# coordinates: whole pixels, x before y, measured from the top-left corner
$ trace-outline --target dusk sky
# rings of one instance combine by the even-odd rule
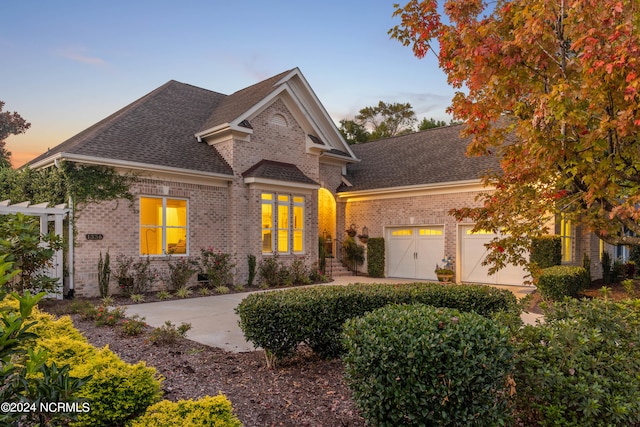
[[[377,101],[411,103],[419,119],[424,117],[450,121],[445,111],[454,93],[433,56],[420,60],[413,57],[411,49],[388,37],[387,31],[400,21],[392,17],[394,0],[329,0],[310,2],[287,0],[238,0],[234,1],[202,0],[129,0],[93,1],[61,0],[6,1],[0,1],[0,53],[0,100],[5,102],[4,110],[17,112],[32,125],[25,135],[8,137],[7,149],[13,153],[12,162],[16,167],[65,140],[172,79],[225,94],[229,94],[286,70],[299,67],[334,122],[353,117],[362,107],[377,105]]]

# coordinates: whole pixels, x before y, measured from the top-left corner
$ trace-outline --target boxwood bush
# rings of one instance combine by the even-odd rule
[[[543,297],[554,301],[560,301],[566,297],[577,297],[579,292],[589,286],[589,274],[584,267],[568,266],[553,266],[542,271],[537,286]]]
[[[355,284],[344,286],[320,286],[262,293],[250,295],[241,302],[236,309],[245,338],[256,346],[264,348],[268,355],[278,359],[292,354],[300,343],[305,343],[323,357],[336,357],[344,351],[341,342],[342,327],[345,321],[390,304],[419,303],[441,307],[448,307],[489,316],[499,312],[506,312],[519,319],[516,297],[511,292],[486,286],[468,285],[445,285],[434,283],[416,283],[399,285],[377,284]]]
[[[196,400],[181,400],[174,402],[165,400],[155,404],[148,408],[145,414],[132,422],[128,427],[239,427],[242,425],[238,418],[233,414],[231,404],[222,394],[214,397],[210,396],[206,396]]]
[[[545,313],[545,322],[535,327],[527,326],[517,334],[514,378],[517,386],[515,406],[522,425],[559,426],[640,426],[640,304],[640,300],[621,302],[598,300],[567,300],[561,303],[554,303],[552,308]]]
[[[510,414],[507,397],[509,389],[508,375],[512,365],[513,352],[510,342],[510,331],[496,322],[474,313],[465,313],[458,310],[420,305],[388,306],[345,323],[344,342],[347,352],[343,358],[346,380],[353,393],[353,397],[368,425],[383,426],[485,426],[508,425]]]

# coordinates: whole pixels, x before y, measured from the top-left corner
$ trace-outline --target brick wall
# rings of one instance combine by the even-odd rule
[[[351,224],[355,224],[359,234],[364,226],[368,227],[369,237],[385,237],[385,231],[387,227],[413,225],[417,226],[426,225],[443,225],[445,238],[445,253],[455,261],[457,240],[457,221],[447,213],[452,208],[479,206],[475,198],[479,192],[463,192],[447,194],[428,195],[361,201],[339,202],[339,208],[338,219],[343,222],[338,224],[338,239],[344,240],[346,234],[342,231],[347,229]]]
[[[229,247],[228,215],[226,207],[229,199],[229,193],[226,187],[212,186],[144,179],[132,186],[131,192],[137,197],[133,203],[124,200],[87,204],[76,211],[75,221],[76,243],[74,251],[74,282],[76,295],[89,296],[99,295],[97,268],[100,253],[105,254],[108,250],[111,260],[111,269],[115,271],[117,255],[122,254],[137,260],[143,260],[140,256],[139,213],[139,196],[161,196],[187,199],[189,212],[189,255],[197,258],[200,248],[211,246],[227,251]],[[163,272],[167,270],[166,263],[169,257],[151,257],[152,267]],[[103,234],[103,240],[86,240],[86,234]],[[117,291],[117,284],[113,280],[110,287],[112,294]],[[160,289],[164,284],[160,282],[155,286]]]

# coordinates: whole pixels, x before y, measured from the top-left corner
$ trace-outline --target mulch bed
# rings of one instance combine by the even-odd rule
[[[185,339],[180,339],[173,345],[155,345],[148,340],[151,327],[137,337],[124,336],[114,327],[96,326],[93,321],[83,319],[80,315],[74,314],[72,318],[76,326],[93,345],[100,347],[107,346],[124,360],[130,363],[145,361],[147,365],[155,367],[164,378],[163,384],[164,398],[169,400],[194,399],[207,395],[225,394],[232,403],[235,412],[246,427],[280,426],[366,426],[351,397],[351,392],[344,382],[342,361],[338,360],[322,360],[303,347],[295,357],[282,362],[277,369],[267,369],[263,351],[233,353],[207,346]],[[41,306],[44,310],[56,314],[63,313],[70,301],[43,302]],[[612,284],[609,297],[615,300],[629,298],[620,284]],[[594,282],[591,288],[584,291],[584,297],[600,298],[602,283]],[[537,292],[533,294],[529,311],[541,312],[539,305],[541,300]],[[130,304],[131,300],[116,298],[115,304]],[[153,294],[145,295],[145,302],[151,302],[157,300]],[[95,298],[92,303],[99,304],[100,300]]]
[[[195,399],[207,395],[224,394],[231,402],[235,412],[246,427],[281,426],[365,426],[351,398],[351,393],[343,380],[343,368],[341,360],[322,360],[303,347],[294,358],[281,362],[277,369],[267,369],[263,351],[233,353],[207,346],[185,339],[179,339],[177,343],[169,345],[156,345],[147,340],[152,328],[148,328],[143,334],[133,337],[122,335],[116,327],[98,326],[75,313],[72,318],[75,325],[92,344],[98,347],[107,346],[124,360],[130,363],[145,361],[148,366],[153,366],[165,379],[162,384],[165,399],[176,401],[180,399]],[[40,304],[45,311],[61,313],[69,300]]]

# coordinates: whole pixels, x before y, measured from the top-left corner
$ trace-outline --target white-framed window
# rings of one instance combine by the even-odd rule
[[[145,197],[140,197],[140,255],[188,255],[188,201],[184,199],[178,199],[163,197]]]
[[[266,192],[261,194],[261,222],[262,252],[265,254],[273,253],[286,254],[303,254],[305,249],[304,240],[305,221],[304,220],[304,209],[305,197],[287,194],[271,193]]]
[[[564,214],[556,215],[556,224],[555,229],[556,235],[560,236],[561,240],[561,245],[562,263],[568,263],[573,262],[573,250],[574,232],[574,228],[570,220]]]

